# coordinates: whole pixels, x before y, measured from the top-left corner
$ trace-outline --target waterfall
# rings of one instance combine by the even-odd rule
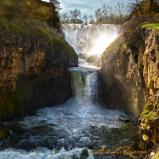
[[[118,36],[120,28],[120,26],[108,24],[95,25],[95,24],[84,25],[80,24],[63,24],[62,27],[65,37],[66,41],[72,46],[79,55],[82,55],[86,57],[97,56],[99,57],[104,51]]]
[[[74,98],[78,101],[82,100],[81,99],[84,95],[84,88],[83,90],[85,83],[84,78],[85,78],[84,74],[78,71],[74,71],[71,73],[72,77],[72,86],[73,94]]]
[[[45,108],[38,110],[36,114],[32,116],[29,116],[20,121],[17,120],[9,122],[5,122],[4,125],[9,135],[5,140],[0,141],[0,159],[63,159],[91,159],[98,158],[98,156],[94,157],[92,153],[88,148],[92,148],[93,150],[97,150],[103,146],[103,145],[111,149],[114,147],[122,147],[124,145],[130,144],[130,140],[136,135],[136,128],[133,124],[128,122],[132,118],[119,110],[110,110],[105,107],[100,106],[98,102],[99,96],[99,83],[97,67],[92,63],[87,60],[87,57],[94,56],[96,60],[104,50],[118,35],[119,27],[112,25],[76,25],[68,24],[63,26],[63,30],[66,39],[79,55],[79,66],[71,68],[70,69],[72,80],[72,84],[73,98],[60,105]],[[104,156],[107,158],[113,158],[110,156]]]
[[[62,26],[63,32],[65,36],[66,41],[73,47],[79,56],[79,67],[75,69],[72,70],[72,86],[74,97],[75,98],[77,102],[79,102],[83,104],[91,104],[98,101],[98,77],[96,69],[96,66],[94,67],[97,63],[100,56],[104,51],[110,44],[112,42],[118,37],[120,27],[116,25],[105,24],[99,25],[91,24],[87,25],[77,24],[63,24]]]
[[[76,71],[72,71],[72,85],[73,95],[75,99],[78,103],[85,104],[91,104],[98,100],[98,79],[97,72],[83,72],[79,70],[74,70]]]
[[[88,102],[94,102],[98,100],[98,79],[97,72],[92,72],[94,73],[90,73],[88,76],[87,74],[86,81],[84,89],[85,93],[85,97]]]

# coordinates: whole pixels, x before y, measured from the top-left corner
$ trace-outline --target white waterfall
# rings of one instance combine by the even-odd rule
[[[92,103],[96,100],[98,99],[98,78],[96,70],[94,66],[97,62],[100,56],[104,51],[118,36],[120,27],[116,25],[104,24],[100,25],[88,24],[90,25],[74,24],[63,24],[62,26],[66,41],[73,47],[79,56],[79,67],[73,71],[72,72],[72,85],[73,89],[74,97],[77,101],[84,104],[87,103]],[[91,62],[89,62],[88,58],[92,58]]]
[[[85,80],[84,82],[85,78],[85,77],[83,73],[79,71],[73,71],[72,74],[72,85],[73,95],[76,100],[76,101],[80,102],[84,95],[84,90]]]
[[[92,103],[96,100],[98,99],[98,79],[97,72],[93,72],[93,73],[88,74],[86,78],[85,86],[84,88],[86,102],[87,101],[89,102]]]
[[[82,105],[89,104],[93,104],[96,100],[97,102],[98,96],[98,79],[97,72],[94,71],[90,72],[82,72],[79,70],[75,70],[77,71],[72,71],[72,85],[73,93],[75,100],[79,103],[84,104]]]
[[[108,24],[97,25],[93,24],[86,25],[78,24],[65,24],[62,26],[65,37],[65,38],[72,47],[73,45],[73,47],[78,54],[81,54],[87,57],[94,56],[100,56],[109,45],[117,38],[119,34],[120,26]]]
[[[87,25],[77,24],[63,24],[62,26],[66,41],[73,47],[79,56],[79,68],[72,71],[72,82],[74,97],[75,97],[77,101],[84,103],[92,103],[96,100],[98,99],[98,78],[96,70],[94,66],[97,62],[100,56],[109,45],[118,37],[119,33],[120,27],[116,25],[105,24],[99,25],[91,24]],[[90,63],[88,58],[93,58]]]

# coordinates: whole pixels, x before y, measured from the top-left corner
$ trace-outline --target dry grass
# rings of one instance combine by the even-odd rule
[[[159,23],[146,23],[142,25],[142,28],[151,29],[155,30],[159,30]]]

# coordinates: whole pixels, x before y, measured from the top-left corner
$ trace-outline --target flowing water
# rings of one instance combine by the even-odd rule
[[[108,24],[95,25],[93,24],[86,25],[78,24],[65,24],[61,27],[63,27],[64,33],[66,39],[69,43],[75,50],[79,55],[84,55],[86,59],[87,58],[92,57],[99,58],[100,56],[109,45],[117,38],[119,34],[120,26]]]
[[[98,67],[90,65],[83,57],[80,61],[79,67],[69,68],[72,76],[72,83],[73,97],[63,104],[54,107],[50,107],[38,110],[35,116],[27,117],[20,121],[14,121],[4,124],[9,130],[9,137],[5,140],[0,142],[1,151],[0,152],[0,159],[71,159],[93,159],[94,157],[88,149],[93,149],[98,148],[104,145],[111,147],[125,144],[135,133],[135,128],[131,122],[131,117],[119,110],[110,110],[98,103],[99,95],[99,90]],[[75,39],[81,37],[75,37],[80,35],[76,32],[84,32],[79,28],[84,26],[78,26],[78,31],[74,29],[74,27],[66,25],[68,26],[63,26],[65,35],[67,34],[69,29],[70,38],[76,38],[72,39],[73,45],[66,35],[66,38],[80,55],[79,49],[84,47],[78,45]],[[103,29],[101,34],[110,36],[111,34],[103,33],[105,29],[107,33],[107,26],[102,26]],[[112,29],[112,35],[116,34],[118,29]],[[99,34],[100,27],[96,30]],[[88,28],[86,32],[91,32]],[[104,44],[107,45],[107,39]],[[92,30],[91,26],[88,27]],[[85,43],[89,39],[86,39]]]

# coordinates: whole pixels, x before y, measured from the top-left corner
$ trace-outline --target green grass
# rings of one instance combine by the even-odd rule
[[[20,2],[16,3],[18,1],[14,0],[1,0],[0,7],[0,28],[10,33],[18,33],[29,36],[42,36],[47,37],[48,40],[52,42],[55,38],[56,41],[56,39],[60,40],[60,38],[56,32],[57,30],[58,32],[60,28],[56,27],[52,25],[58,23],[58,15],[56,12],[54,5],[47,3],[42,2],[39,0],[20,0]],[[54,24],[49,24],[51,22]]]
[[[150,29],[159,30],[159,23],[145,23],[147,24],[143,24],[142,27],[143,28]]]
[[[39,21],[34,19],[34,20],[27,18],[23,20],[19,18],[15,18],[11,20],[6,20],[8,19],[2,18],[0,16],[0,27],[1,27],[8,32],[13,33],[18,33],[30,36],[35,35],[40,35],[46,37],[51,41],[55,39],[53,38],[59,39],[59,37],[54,29],[50,27],[44,22]]]
[[[158,118],[158,113],[154,111],[154,105],[148,103],[144,105],[144,109],[142,113],[141,112],[141,117],[144,121],[151,122],[156,121],[159,117]]]

